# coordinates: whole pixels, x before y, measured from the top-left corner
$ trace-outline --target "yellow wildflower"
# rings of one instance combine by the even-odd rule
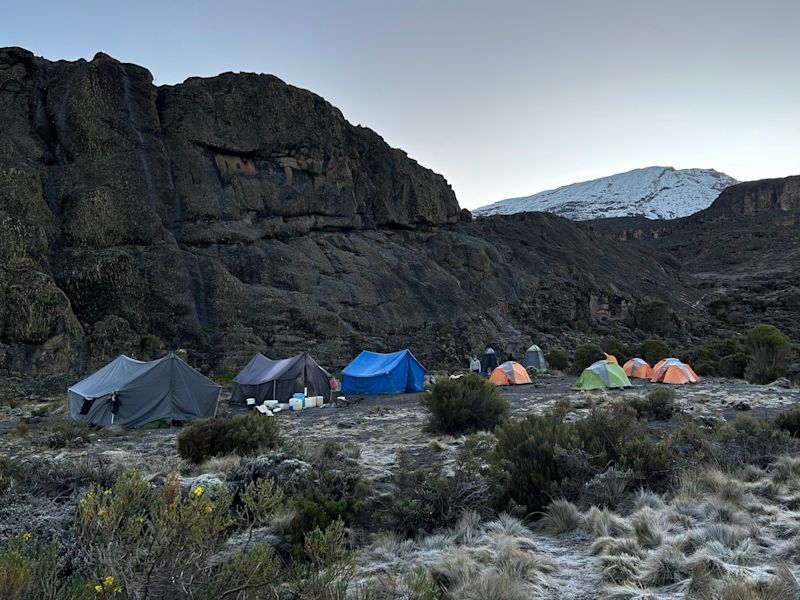
[[[98,517],[102,517],[105,513],[106,512],[105,509],[100,509],[99,511],[98,509],[97,515]]]
[[[31,535],[29,532],[24,532],[22,536],[23,540],[24,541],[26,542],[30,540],[32,536]]]
[[[103,591],[103,586],[101,585],[96,585],[94,588],[97,593],[102,593]]]
[[[116,586],[118,587],[114,588],[114,592],[115,594],[123,592],[122,591],[122,587],[120,586]]]
[[[103,580],[103,583],[104,587],[109,587],[113,584],[114,580],[114,577],[109,575]]]
[[[104,493],[105,496],[108,496],[112,494],[112,490],[110,489],[105,489],[103,493]]]
[[[203,486],[197,486],[194,490],[193,492],[196,497],[201,497],[204,491],[202,487]]]
[[[210,505],[209,505],[205,507],[205,511],[206,513],[210,513],[213,511],[213,507]]]

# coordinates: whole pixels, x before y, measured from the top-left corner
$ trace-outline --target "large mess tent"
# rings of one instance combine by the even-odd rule
[[[514,361],[506,361],[492,371],[489,381],[499,386],[529,384],[532,382],[526,370],[521,364]]]
[[[548,366],[542,350],[538,345],[533,345],[528,348],[522,361],[522,365],[527,368],[532,367],[541,371],[547,370]]]
[[[331,390],[330,385],[331,375],[316,362],[306,351],[296,356],[287,359],[273,360],[259,353],[255,355],[235,377],[230,402],[234,404],[244,404],[247,398],[255,398],[257,405],[269,399],[284,402],[294,394],[303,392],[310,396],[323,396],[326,401],[330,401]]]
[[[154,421],[190,421],[194,419],[213,416],[216,412],[218,399],[221,387],[182,361],[175,354],[171,353],[161,359],[144,362],[122,355],[107,365],[68,389],[69,411],[71,419],[103,426],[139,427]]]
[[[586,390],[603,389],[613,389],[618,388],[631,387],[631,383],[623,370],[618,364],[608,360],[600,360],[587,367],[573,386],[574,389]]]
[[[409,392],[421,392],[424,388],[424,377],[427,371],[408,349],[387,354],[363,351],[343,370],[342,393],[375,394],[389,394]]]
[[[679,384],[696,383],[701,380],[690,366],[675,358],[669,358],[659,361],[653,368],[653,374],[651,378],[651,383]]]

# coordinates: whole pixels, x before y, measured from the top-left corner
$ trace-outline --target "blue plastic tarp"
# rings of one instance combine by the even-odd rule
[[[408,349],[393,353],[385,354],[363,351],[343,370],[342,393],[373,394],[390,394],[412,392],[421,392],[424,387],[424,377],[426,370]]]

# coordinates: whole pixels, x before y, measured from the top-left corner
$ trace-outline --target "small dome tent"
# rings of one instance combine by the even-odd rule
[[[487,347],[483,354],[481,358],[481,374],[485,375],[489,375],[494,369],[498,367],[499,363],[495,352],[493,348]]]
[[[640,358],[632,358],[625,363],[623,369],[629,378],[649,379],[653,376],[653,371],[649,364],[644,360]]]
[[[331,374],[321,367],[306,351],[296,356],[287,359],[273,360],[258,352],[235,377],[230,402],[234,404],[244,404],[247,398],[255,398],[258,405],[269,399],[284,401],[294,394],[306,391],[309,396],[323,396],[326,401],[330,401],[331,391]]]
[[[605,356],[605,360],[613,363],[619,365],[618,360],[615,355],[607,354],[608,353],[603,353]]]
[[[221,387],[179,359],[173,352],[160,359],[144,362],[122,355],[107,365],[68,389],[69,415],[72,420],[92,423],[101,426],[117,425],[134,428],[156,421],[190,421],[197,418],[214,416]]]
[[[522,362],[522,365],[527,368],[532,367],[538,370],[543,371],[548,369],[548,366],[542,350],[538,345],[531,345],[526,352]]]
[[[363,351],[343,370],[342,392],[347,393],[374,394],[391,394],[409,392],[421,392],[424,387],[424,377],[427,371],[408,349],[388,354]]]
[[[660,361],[653,368],[653,374],[650,381],[654,383],[677,384],[698,383],[700,379],[690,366],[675,358],[668,358]]]
[[[512,361],[506,361],[492,371],[489,381],[499,386],[528,384],[532,382],[526,370],[520,363]]]
[[[587,367],[573,386],[574,389],[586,390],[603,389],[610,389],[631,387],[631,383],[622,368],[617,364],[608,360],[600,360]]]

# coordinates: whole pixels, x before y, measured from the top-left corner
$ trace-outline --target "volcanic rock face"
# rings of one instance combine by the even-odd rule
[[[646,294],[678,302],[676,270],[668,265],[669,277],[653,277],[645,267],[655,262],[649,250],[628,251],[621,243],[604,244],[603,255],[615,267],[595,269],[598,238],[587,228],[547,214],[466,222],[446,180],[386,145],[375,132],[349,124],[340,112],[320,97],[267,76],[226,74],[156,89],[147,70],[99,54],[91,62],[48,62],[18,48],[0,49],[0,339],[0,374],[82,373],[123,352],[144,359],[175,347],[189,348],[191,362],[222,372],[238,369],[256,350],[280,357],[308,349],[331,368],[341,367],[360,349],[388,350],[410,345],[423,361],[461,361],[488,343],[525,347],[534,331],[631,319],[632,307]]]
[[[679,259],[694,278],[704,304],[722,321],[747,326],[765,322],[778,326],[796,342],[800,339],[800,326],[797,320],[800,307],[800,175],[786,178],[747,182],[727,188],[709,208],[687,218],[661,222],[649,221],[645,219],[612,219],[592,222],[594,229],[619,240],[637,240],[640,244],[669,253]]]

